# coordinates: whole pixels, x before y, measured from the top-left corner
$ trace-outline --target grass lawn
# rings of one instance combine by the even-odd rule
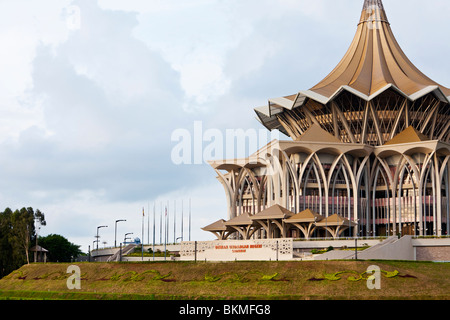
[[[306,300],[315,299],[319,300],[414,299],[450,299],[450,264],[425,262],[381,261],[290,261],[286,262],[236,262],[218,263],[166,262],[112,263],[73,263],[81,269],[81,290],[68,290],[66,282],[70,274],[66,273],[69,264],[55,263],[26,265],[0,280],[0,299],[126,300],[136,300],[206,299],[210,300],[221,299],[241,300],[245,299],[270,300]],[[364,273],[370,265],[377,265],[383,270],[380,290],[368,290],[367,285],[367,277]]]

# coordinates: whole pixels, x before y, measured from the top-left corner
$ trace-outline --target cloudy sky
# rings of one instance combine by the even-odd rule
[[[142,208],[153,210],[154,203],[159,217],[161,206],[169,201],[171,215],[175,200],[179,218],[183,199],[185,218],[188,210],[187,201],[192,200],[192,240],[207,240],[215,238],[199,228],[227,216],[225,193],[209,165],[174,164],[170,154],[176,143],[170,140],[177,128],[193,133],[194,123],[201,121],[202,130],[264,129],[255,119],[253,108],[267,104],[267,99],[295,93],[313,86],[331,71],[346,51],[354,35],[362,6],[363,0],[13,0],[0,0],[0,205],[0,209],[31,206],[45,212],[47,224],[41,231],[42,235],[53,233],[61,234],[87,251],[100,224],[110,226],[101,230],[101,241],[114,245],[114,220],[128,219],[118,225],[118,240],[128,231],[141,238]],[[446,0],[383,0],[389,20],[399,43],[412,61],[430,77],[446,86],[450,86],[450,46],[448,42],[450,2]]]

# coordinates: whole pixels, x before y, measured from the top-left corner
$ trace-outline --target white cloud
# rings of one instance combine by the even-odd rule
[[[163,56],[180,75],[180,83],[185,93],[187,100],[184,105],[185,111],[193,112],[210,110],[213,104],[229,93],[234,81],[261,68],[268,57],[280,50],[290,50],[284,46],[277,43],[279,34],[275,37],[263,33],[269,28],[265,26],[261,31],[257,29],[260,25],[274,26],[287,17],[299,21],[304,17],[320,18],[326,1],[294,1],[290,0],[276,1],[272,0],[258,1],[253,0],[241,1],[232,0],[226,1],[211,0],[209,1],[149,1],[144,5],[138,1],[132,2],[129,6],[115,2],[104,1],[100,2],[104,7],[138,12],[139,25],[134,29],[134,35],[143,41],[151,48],[160,52]]]
[[[0,1],[0,40],[4,49],[0,55],[0,202],[13,208],[30,205],[47,213],[48,226],[43,229],[44,233],[59,233],[86,247],[93,239],[96,226],[104,223],[111,226],[102,232],[109,245],[113,240],[111,233],[114,218],[126,218],[128,223],[120,226],[140,236],[140,212],[147,203],[178,200],[192,198],[194,239],[212,238],[200,228],[226,216],[225,194],[212,169],[207,166],[175,166],[171,161],[171,132],[178,128],[191,129],[194,120],[202,120],[206,129],[262,128],[254,118],[253,108],[266,104],[268,98],[291,94],[311,87],[336,65],[351,42],[363,1],[297,0],[128,0],[39,0]],[[450,49],[444,40],[448,1],[433,0],[422,10],[417,10],[419,1],[405,2],[384,0],[394,31],[409,57],[433,79],[433,72],[445,86],[450,80],[444,66]],[[74,6],[80,9],[80,25],[74,27],[71,13]],[[411,30],[411,19],[421,27]],[[438,47],[440,50],[426,51],[423,47]]]
[[[226,217],[226,201],[222,186],[212,179],[212,183],[199,186],[191,189],[183,188],[159,195],[156,199],[135,201],[105,202],[100,200],[104,194],[102,190],[81,190],[64,198],[62,202],[48,203],[38,203],[37,208],[44,212],[48,225],[42,228],[40,234],[45,236],[53,233],[65,235],[72,242],[82,246],[82,250],[87,252],[88,246],[92,246],[97,226],[105,225],[109,227],[100,230],[101,241],[107,241],[107,246],[112,246],[114,242],[114,228],[115,220],[122,219],[128,220],[118,224],[118,243],[122,242],[125,233],[133,232],[132,238],[138,237],[142,240],[142,207],[145,211],[144,224],[144,242],[148,244],[149,209],[150,211],[150,244],[153,240],[153,214],[155,205],[156,242],[159,244],[161,212],[163,216],[163,226],[165,209],[168,204],[168,210],[170,227],[169,234],[169,241],[173,242],[174,235],[173,230],[174,215],[176,210],[176,238],[181,237],[181,219],[183,210],[183,236],[185,241],[189,239],[189,201],[191,201],[191,240],[214,240],[215,236],[200,229],[215,221]]]
[[[32,74],[32,63],[36,53],[37,46],[42,43],[51,46],[56,46],[67,39],[69,31],[66,27],[65,21],[61,14],[70,1],[48,0],[38,1],[23,1],[19,0],[11,2],[4,1],[0,3],[0,39],[3,49],[0,53],[0,115],[0,141],[11,139],[17,139],[21,131],[36,125],[44,128],[41,106],[39,102],[30,102],[25,92],[33,87]]]
[[[174,66],[175,69],[181,73],[180,83],[186,95],[188,102],[184,104],[183,109],[188,112],[192,112],[202,108],[201,106],[207,104],[226,93],[228,90],[230,85],[230,81],[225,75],[223,71],[222,63],[214,61],[214,56],[204,57],[200,54],[179,66]]]
[[[173,121],[182,109],[178,75],[171,67],[130,33],[137,22],[133,14],[100,10],[93,1],[76,1],[81,13],[81,28],[68,33],[67,38],[51,44],[44,41],[37,41],[28,47],[28,69],[21,71],[24,79],[28,79],[26,85],[16,86],[19,93],[15,101],[17,108],[0,108],[0,113],[15,131],[6,133],[0,146],[2,167],[1,194],[5,204],[16,203],[14,199],[31,200],[39,203],[61,201],[71,193],[76,193],[80,190],[103,190],[104,194],[99,200],[119,202],[127,198],[151,197],[158,189],[164,192],[169,186],[161,186],[161,181],[170,169],[164,167],[170,159],[170,132],[175,125]],[[59,21],[63,7],[58,10],[49,10],[54,15],[50,18]],[[15,137],[15,143],[8,142],[11,136]]]
[[[129,0],[125,2],[121,0],[99,0],[98,2],[100,7],[104,9],[116,10],[123,11],[129,11],[145,13],[158,13],[166,11],[175,11],[185,9],[185,8],[196,7],[199,5],[208,4],[214,2],[210,0],[191,0],[187,1],[173,0],[150,0],[146,1],[138,0]]]
[[[238,35],[234,33],[227,14],[221,10],[221,5],[214,1],[194,1],[188,5],[184,5],[185,2],[170,2],[171,10],[163,10],[157,13],[145,10],[138,15],[139,25],[134,31],[134,35],[146,43],[148,47],[161,53],[163,57],[174,69],[180,73],[180,83],[188,101],[185,105],[185,110],[192,112],[199,110],[204,110],[206,105],[213,102],[228,91],[229,80],[223,71],[226,53],[236,43]]]

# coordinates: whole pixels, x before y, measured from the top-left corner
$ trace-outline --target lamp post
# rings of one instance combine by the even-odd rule
[[[97,229],[97,237],[96,235],[97,239],[98,240],[99,240],[99,229],[101,228],[105,228],[109,226],[98,226]],[[97,241],[97,251],[98,249],[98,243],[99,241]]]
[[[117,229],[117,223],[120,222],[124,222],[127,220],[123,219],[119,219],[121,220],[116,220],[115,223],[115,238],[114,247],[116,247],[116,243]]]
[[[93,247],[92,245],[93,251],[95,246],[96,241],[98,244],[99,240],[98,239],[93,241]],[[92,255],[92,251],[90,254]],[[94,261],[95,263],[95,259],[94,257]],[[90,263],[90,260],[89,261]]]

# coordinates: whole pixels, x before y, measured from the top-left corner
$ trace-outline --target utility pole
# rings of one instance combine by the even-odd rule
[[[109,226],[98,226],[97,229],[97,236],[96,234],[97,242],[97,251],[98,249],[98,244],[100,236],[99,235],[99,229],[101,228],[105,228]]]
[[[116,220],[115,223],[115,236],[114,247],[117,247],[116,243],[117,231],[117,223],[119,222],[123,222],[127,220],[122,219],[120,220]]]

